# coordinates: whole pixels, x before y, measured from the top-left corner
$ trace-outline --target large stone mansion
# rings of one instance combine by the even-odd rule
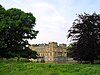
[[[40,61],[50,62],[54,62],[65,63],[67,58],[67,55],[66,44],[59,44],[58,46],[57,42],[50,42],[47,44],[32,44],[30,47],[31,49],[37,51],[38,55],[38,56],[37,60]]]

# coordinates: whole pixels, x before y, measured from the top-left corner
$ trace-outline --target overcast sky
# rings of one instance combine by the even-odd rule
[[[39,30],[39,32],[36,39],[28,41],[31,43],[44,43],[53,42],[64,43],[68,43],[66,36],[69,28],[72,26],[72,22],[73,22],[75,18],[77,18],[76,14],[85,13],[83,12],[89,13],[90,13],[90,14],[94,12],[99,13],[100,13],[100,0],[0,0],[0,4],[6,9],[13,8],[18,8],[22,10],[22,11],[29,12],[33,13],[33,16],[37,17],[36,18],[36,23],[35,30]]]

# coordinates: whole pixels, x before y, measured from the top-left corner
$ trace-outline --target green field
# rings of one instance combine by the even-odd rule
[[[95,63],[95,65],[87,64],[56,64],[52,63],[54,64],[50,63],[39,63],[25,62],[13,62],[5,61],[7,62],[1,61],[0,62],[0,75],[100,75],[100,65],[96,65]]]

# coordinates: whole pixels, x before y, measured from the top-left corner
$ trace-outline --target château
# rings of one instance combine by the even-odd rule
[[[67,58],[67,53],[66,44],[59,44],[59,46],[57,42],[50,42],[47,44],[33,44],[30,46],[30,50],[31,49],[37,52],[38,54],[38,58],[37,59],[40,63],[41,61],[48,62],[52,62],[65,63]]]

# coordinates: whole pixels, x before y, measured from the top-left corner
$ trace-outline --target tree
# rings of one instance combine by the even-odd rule
[[[100,58],[100,14],[93,13],[92,15],[84,13],[85,14],[78,15],[78,19],[75,19],[74,23],[73,21],[73,26],[70,28],[68,32],[69,32],[68,37],[69,38],[73,38],[71,39],[74,43],[74,46],[73,51],[74,55],[73,53],[74,56],[73,56],[76,60],[83,61],[91,61],[89,62],[94,63],[94,60],[99,60]]]
[[[32,51],[28,46],[26,49],[20,52],[21,57],[26,58],[32,58],[36,59],[38,54],[37,53],[36,51]]]
[[[6,46],[4,39],[2,35],[2,33],[1,33],[4,28],[3,23],[4,23],[5,11],[6,11],[0,4],[0,57],[8,57],[6,58],[10,57],[8,52],[7,51],[7,50],[3,49],[7,47]]]
[[[67,56],[68,58],[72,58],[73,57],[72,53],[73,55],[72,51],[73,53],[73,45],[71,44],[67,46]]]
[[[1,50],[3,54],[0,54],[0,56],[4,54],[5,57],[5,54],[10,54],[10,55],[15,57],[16,55],[17,57],[20,56],[20,53],[19,53],[22,49],[22,51],[24,50],[28,50],[26,49],[27,47],[25,46],[29,45],[28,41],[26,40],[31,39],[35,39],[37,35],[38,31],[35,31],[34,28],[35,24],[36,26],[35,20],[36,22],[36,18],[31,14],[33,13],[24,13],[26,12],[19,10],[21,9],[13,8],[6,10],[1,6],[0,7],[0,16],[3,16],[1,17],[0,18],[0,52]]]

